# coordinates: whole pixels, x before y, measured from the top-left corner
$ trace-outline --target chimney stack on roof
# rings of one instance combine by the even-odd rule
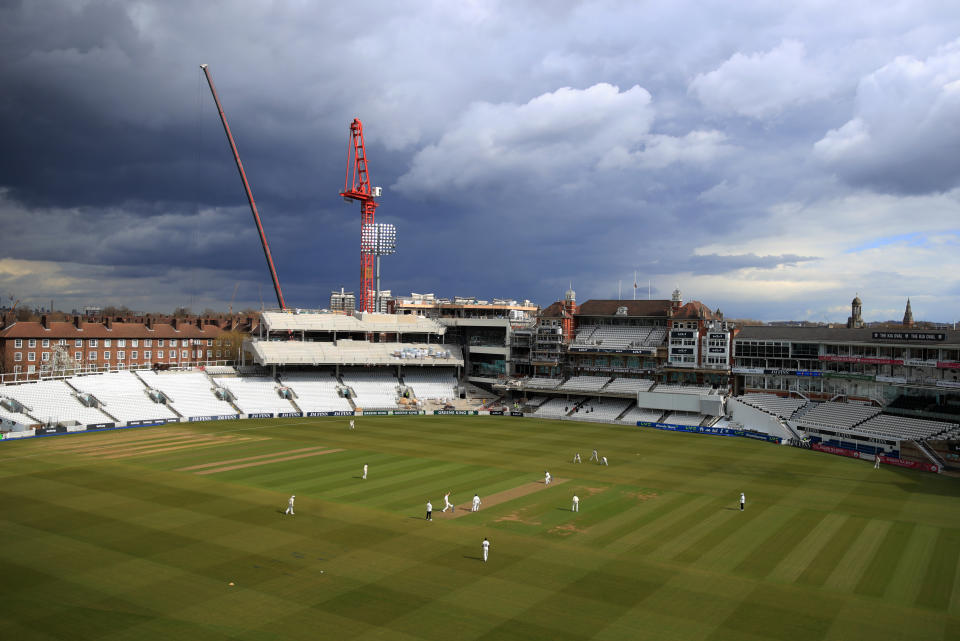
[[[110,317],[106,317],[103,319],[103,323],[106,329],[112,329],[112,320]]]
[[[47,314],[43,314],[42,316],[41,314],[41,325],[43,329],[48,330],[50,329],[49,324],[49,319]]]
[[[81,324],[81,317],[78,315],[74,315],[73,318],[73,323],[74,327],[78,330],[82,329]]]

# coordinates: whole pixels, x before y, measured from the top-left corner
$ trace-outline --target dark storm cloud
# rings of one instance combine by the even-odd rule
[[[960,209],[949,194],[934,202],[856,202],[860,189],[889,194],[943,192],[959,174],[949,154],[957,128],[949,85],[960,78],[951,41],[959,31],[956,12],[931,2],[903,8],[855,2],[825,15],[815,3],[778,11],[763,3],[698,3],[516,2],[323,5],[262,2],[223,3],[86,1],[0,2],[0,225],[19,230],[0,262],[0,284],[42,296],[152,308],[183,304],[226,307],[234,287],[248,304],[272,289],[245,197],[199,65],[209,63],[253,189],[288,301],[293,306],[324,306],[331,288],[357,289],[358,210],[337,197],[343,179],[348,124],[355,115],[363,118],[373,181],[387,188],[377,218],[399,226],[400,253],[384,260],[384,286],[394,290],[523,297],[548,305],[573,279],[580,299],[603,295],[638,270],[666,293],[684,279],[683,289],[713,305],[778,306],[770,295],[794,287],[808,302],[792,311],[829,314],[840,289],[872,285],[868,270],[839,280],[834,274],[859,269],[841,242],[820,250],[822,232],[804,221],[860,220],[859,211],[936,208],[938,222]],[[902,283],[923,276],[920,258],[890,251],[886,261]],[[912,218],[883,215],[875,233],[895,237]],[[869,245],[871,236],[854,232],[856,247]],[[738,290],[717,289],[723,277],[737,283]],[[868,11],[871,24],[844,19]]]

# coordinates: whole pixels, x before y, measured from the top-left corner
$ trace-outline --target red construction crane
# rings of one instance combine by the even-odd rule
[[[361,121],[355,117],[350,126],[350,148],[348,152],[344,189],[340,194],[346,201],[356,200],[361,204],[361,285],[358,310],[369,312],[374,312],[374,283],[375,248],[363,241],[363,231],[374,224],[377,203],[374,199],[380,195],[380,187],[371,187],[370,177],[367,162]]]
[[[261,243],[268,265],[278,303],[281,309],[286,309],[280,285],[269,247],[249,183],[245,174],[241,160],[224,112],[219,100],[211,75],[206,64],[200,64],[204,73],[219,113],[220,118],[234,157],[248,201],[253,216],[258,230]]]

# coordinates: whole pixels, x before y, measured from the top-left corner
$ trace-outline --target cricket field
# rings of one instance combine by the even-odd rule
[[[960,479],[891,467],[744,439],[669,433],[635,427],[504,417],[358,417],[352,432],[345,418],[250,420],[148,427],[0,442],[0,639],[349,640],[730,640],[814,641],[960,639]],[[609,458],[609,467],[587,461],[593,448]],[[476,514],[467,507],[476,492],[484,503]],[[491,540],[489,563],[482,562],[481,541]],[[458,510],[441,513],[447,490]],[[291,494],[296,494],[295,516],[283,515]],[[434,504],[433,522],[424,519],[427,500]],[[581,497],[579,514],[571,511],[572,495]],[[746,493],[746,511],[739,511],[739,493]],[[544,487],[545,470],[556,480]],[[584,463],[571,463],[578,450]]]

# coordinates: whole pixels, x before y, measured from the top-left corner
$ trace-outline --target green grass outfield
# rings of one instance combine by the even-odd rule
[[[890,467],[875,471],[870,463],[742,439],[691,435],[620,426],[501,417],[429,417],[358,417],[356,431],[347,431],[347,419],[284,419],[166,426],[3,442],[0,451],[0,640],[60,639],[221,639],[558,640],[576,639],[737,640],[960,639],[960,480]],[[542,479],[545,468],[563,482],[453,519],[437,516],[448,488],[459,506],[479,492],[482,499]],[[594,447],[609,458],[609,468],[585,462]],[[281,514],[291,493],[297,494],[296,517]],[[492,542],[489,563],[480,561],[483,536]],[[435,503],[435,521],[423,520],[426,499]],[[580,514],[568,511],[575,491],[582,498]],[[745,513],[736,506],[741,490],[748,496]],[[371,466],[368,481],[359,478],[364,461]],[[584,456],[581,466],[569,462],[575,450]]]

